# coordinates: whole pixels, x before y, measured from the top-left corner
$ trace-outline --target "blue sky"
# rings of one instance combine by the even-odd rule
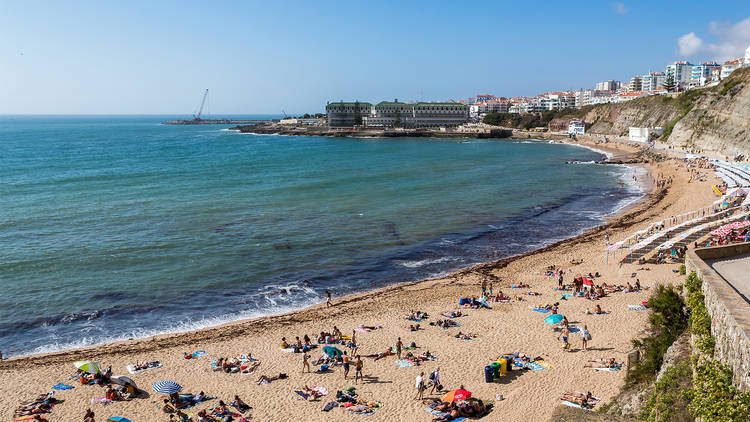
[[[211,113],[298,113],[323,111],[327,101],[348,100],[377,101],[385,99],[414,100],[462,99],[480,92],[506,96],[531,95],[551,90],[590,88],[599,80],[623,79],[652,70],[662,70],[668,62],[684,58],[693,60],[722,59],[736,52],[739,56],[750,43],[750,1],[548,1],[398,1],[286,2],[130,1],[125,2],[0,0],[0,114],[188,114],[194,111],[204,88],[210,88]]]

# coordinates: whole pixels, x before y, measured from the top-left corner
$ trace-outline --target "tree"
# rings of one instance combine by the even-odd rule
[[[673,92],[675,88],[675,84],[673,74],[672,76],[671,74],[667,76],[665,81],[662,86],[668,91],[666,92]]]
[[[355,101],[354,106],[354,125],[357,126],[361,126],[362,124],[362,118],[360,110],[360,105],[358,101]]]

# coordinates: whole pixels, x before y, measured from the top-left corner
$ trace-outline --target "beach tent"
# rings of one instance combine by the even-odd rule
[[[551,325],[560,323],[564,318],[564,316],[560,314],[552,314],[545,318],[545,323]]]
[[[456,401],[465,400],[471,397],[472,393],[464,389],[458,389],[449,392],[442,396],[441,400],[444,402],[451,402]]]
[[[331,358],[333,359],[337,359],[341,357],[343,353],[342,352],[342,351],[335,347],[331,346],[324,346],[322,350],[325,353]]]
[[[100,365],[98,362],[82,361],[77,361],[73,363],[75,367],[90,374],[101,373]]]
[[[113,383],[122,385],[124,386],[129,384],[136,388],[137,388],[137,386],[134,381],[130,378],[126,376],[122,375],[117,375],[119,376],[113,376],[110,378]]]
[[[153,384],[153,389],[157,392],[165,394],[172,394],[181,391],[182,387],[174,381],[168,380],[163,380],[157,382]]]

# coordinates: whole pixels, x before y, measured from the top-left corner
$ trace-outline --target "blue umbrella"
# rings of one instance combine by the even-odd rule
[[[153,384],[153,389],[157,392],[167,394],[177,393],[177,392],[181,391],[182,387],[174,381],[168,380],[163,380],[157,382]]]
[[[560,323],[564,318],[564,316],[560,314],[552,314],[545,318],[545,323],[551,325]]]

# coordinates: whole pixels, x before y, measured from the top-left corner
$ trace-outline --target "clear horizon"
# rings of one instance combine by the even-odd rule
[[[750,43],[750,2],[721,1],[710,4],[691,1],[650,3],[643,1],[601,2],[574,7],[567,4],[548,4],[541,10],[530,4],[432,2],[429,7],[385,1],[377,8],[364,4],[331,5],[294,2],[279,4],[233,2],[209,9],[199,2],[104,4],[80,1],[62,4],[39,2],[6,3],[0,21],[0,76],[4,101],[0,103],[0,115],[189,115],[197,109],[204,88],[210,89],[209,111],[213,115],[290,114],[321,113],[328,101],[348,100],[375,101],[398,99],[419,101],[460,100],[483,92],[503,96],[535,95],[543,92],[587,88],[602,80],[627,80],[633,76],[661,69],[673,60],[723,60],[741,55]]]

